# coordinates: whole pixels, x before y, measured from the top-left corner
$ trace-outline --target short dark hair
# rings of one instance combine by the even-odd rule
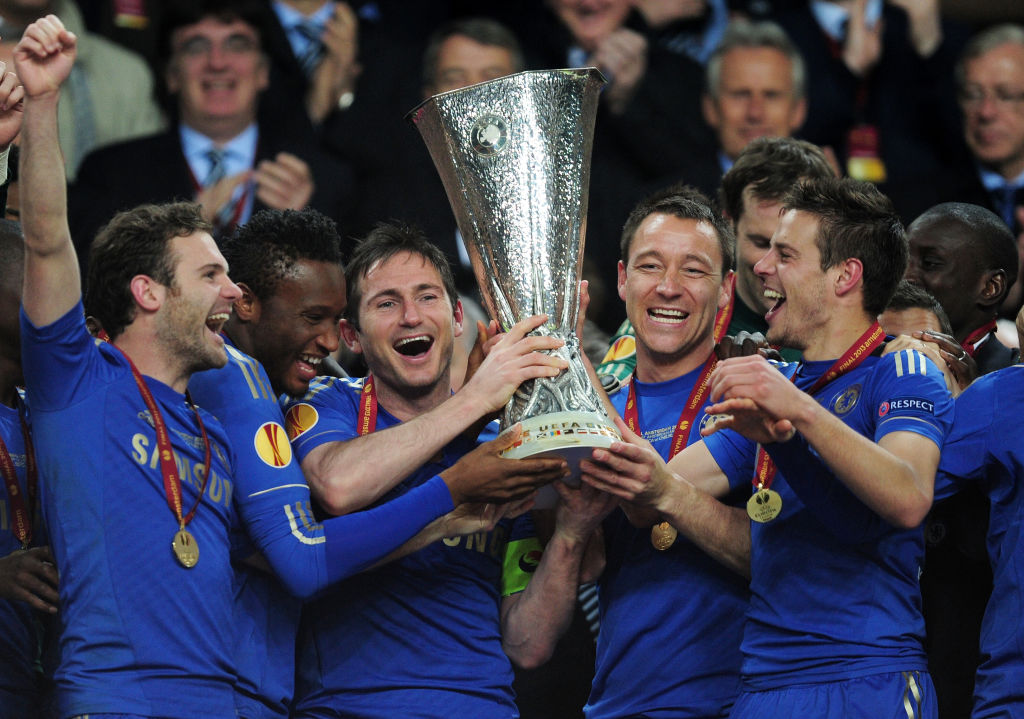
[[[207,18],[212,18],[225,23],[229,23],[238,20],[250,25],[256,32],[260,40],[261,52],[265,52],[265,42],[268,12],[272,12],[257,0],[177,0],[166,4],[160,23],[158,45],[158,55],[162,68],[166,68],[173,54],[172,38],[177,29],[198,23]]]
[[[662,214],[711,224],[717,236],[722,257],[722,271],[723,275],[733,267],[734,257],[734,235],[731,227],[711,205],[710,200],[702,193],[692,186],[677,184],[656,192],[641,201],[633,208],[623,227],[620,243],[621,260],[624,264],[628,264],[631,245],[637,231],[645,219],[653,214]]]
[[[791,138],[763,137],[751,141],[741,152],[730,170],[723,176],[718,194],[720,206],[733,222],[737,222],[743,211],[743,192],[749,187],[753,197],[761,201],[780,201],[792,187],[802,180],[836,176],[834,170],[819,147],[806,141]]]
[[[440,248],[433,244],[419,228],[401,221],[392,220],[378,223],[356,247],[346,269],[347,306],[345,310],[345,319],[358,328],[359,312],[363,277],[375,266],[401,253],[409,253],[419,255],[436,269],[439,274],[445,292],[453,308],[458,300],[453,274],[446,255]]]
[[[222,248],[232,280],[237,283],[244,283],[258,299],[265,300],[274,295],[280,281],[292,273],[297,262],[303,260],[330,263],[343,267],[341,241],[335,222],[315,209],[308,208],[300,211],[264,209],[257,213],[245,224],[239,227]]]
[[[889,199],[872,184],[845,178],[823,178],[798,183],[783,201],[784,211],[797,210],[818,216],[819,227],[816,243],[821,256],[821,269],[826,270],[850,258],[860,259],[863,269],[863,307],[873,318],[885,309],[906,269],[909,253],[907,238],[902,224]]]
[[[525,66],[521,46],[513,32],[496,20],[481,17],[457,19],[444,24],[434,31],[430,37],[423,57],[422,70],[423,87],[429,88],[435,86],[441,47],[448,38],[455,36],[464,36],[482,45],[504,48],[510,53],[513,67],[516,72],[521,71]]]
[[[1001,218],[989,209],[978,205],[959,202],[946,202],[930,207],[910,224],[942,222],[956,225],[957,231],[971,246],[970,256],[961,259],[972,259],[980,271],[1002,270],[1006,274],[1005,293],[996,304],[1002,301],[1009,289],[1017,280],[1020,259],[1013,233]]]
[[[186,237],[198,231],[211,232],[212,228],[201,216],[199,205],[190,201],[161,205],[147,204],[119,213],[100,230],[91,248],[86,286],[85,303],[87,314],[94,316],[113,340],[134,320],[136,309],[130,286],[131,278],[144,275],[169,288],[175,287],[174,269],[177,258],[169,249],[171,240],[177,237]]]
[[[938,319],[942,332],[949,335],[954,333],[948,316],[937,299],[925,289],[904,279],[898,283],[893,295],[884,311],[902,311],[910,309],[920,309],[931,311]]]

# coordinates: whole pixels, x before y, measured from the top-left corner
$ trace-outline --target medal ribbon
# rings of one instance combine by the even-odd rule
[[[693,422],[708,393],[710,376],[717,363],[717,357],[712,353],[707,359],[699,376],[681,413],[673,435],[669,457],[669,461],[686,446],[686,440]],[[631,381],[629,387],[624,413],[624,420],[634,433],[640,434],[635,387],[635,381]]]
[[[368,374],[365,380],[360,399],[360,419],[357,428],[359,436],[363,436],[375,431],[378,406],[372,375]]]
[[[857,367],[879,347],[884,343],[885,334],[877,320],[854,343],[806,392],[813,395],[834,380]],[[763,447],[759,447],[752,484],[759,490],[769,488],[773,482],[776,471],[774,463]],[[796,383],[796,373],[790,380]]]
[[[20,491],[14,463],[5,443],[0,437],[0,472],[2,472],[13,516],[13,532],[23,548],[28,548],[32,538],[32,513],[35,509],[38,487],[38,478],[33,445],[24,417],[19,411],[19,416],[25,448],[26,464],[26,487],[27,500]]]
[[[210,441],[198,409],[186,392],[186,397],[195,414],[204,446],[204,478],[195,503],[187,515],[183,516],[182,483],[178,473],[166,424],[154,398],[143,377],[129,356],[117,346],[109,343],[124,356],[128,363],[143,400],[153,420],[165,493],[168,505],[178,521],[180,530],[184,530],[195,514],[205,492],[211,471],[211,448]]]
[[[983,340],[992,332],[996,330],[997,325],[994,319],[972,332],[964,341],[961,345],[970,357],[974,357]]]

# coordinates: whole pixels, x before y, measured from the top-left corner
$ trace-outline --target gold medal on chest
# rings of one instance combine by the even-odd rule
[[[752,520],[761,523],[766,523],[772,521],[782,512],[782,499],[778,492],[771,489],[759,488],[750,498],[747,503],[747,513]]]
[[[671,547],[674,543],[678,534],[677,530],[667,522],[663,522],[653,526],[651,530],[651,541],[654,548],[659,551],[664,551]]]
[[[174,534],[172,544],[172,548],[176,557],[180,564],[186,568],[192,568],[197,564],[199,557],[199,553],[198,546],[193,535],[183,528]]]

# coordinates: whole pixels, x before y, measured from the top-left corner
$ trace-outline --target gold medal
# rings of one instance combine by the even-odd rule
[[[198,546],[193,536],[186,530],[182,527],[174,536],[172,543],[172,548],[180,564],[186,568],[192,568],[197,564],[199,556]]]
[[[678,533],[676,529],[666,521],[652,527],[651,532],[651,541],[654,548],[659,551],[665,551],[673,545],[677,537]]]
[[[782,509],[782,498],[774,489],[758,488],[756,492],[751,496],[747,503],[747,513],[752,520],[761,523],[766,523],[775,519],[780,513]]]

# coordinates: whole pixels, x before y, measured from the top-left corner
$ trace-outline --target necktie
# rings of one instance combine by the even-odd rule
[[[295,30],[307,40],[306,48],[297,59],[306,77],[310,77],[316,68],[323,54],[324,48],[321,38],[324,29],[320,24],[309,20],[297,24]]]
[[[225,152],[221,149],[217,148],[212,148],[206,152],[206,157],[210,164],[210,168],[201,185],[205,188],[217,183],[226,176]]]
[[[225,178],[226,173],[225,151],[218,148],[212,148],[205,154],[210,163],[210,168],[202,184],[203,188],[210,187]],[[238,200],[232,197],[217,210],[213,223],[214,229],[213,236],[219,237],[227,232],[231,227]]]

